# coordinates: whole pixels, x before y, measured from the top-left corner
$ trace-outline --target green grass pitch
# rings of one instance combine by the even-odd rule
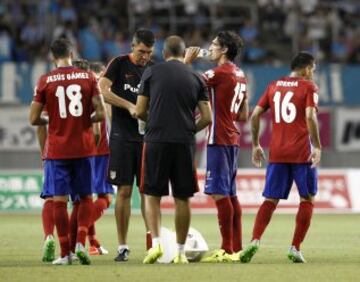
[[[318,282],[327,281],[360,281],[360,215],[315,215],[306,240],[302,248],[304,256],[308,260],[308,264],[292,264],[286,257],[287,248],[291,242],[294,226],[294,215],[283,215],[275,214],[265,234],[259,251],[250,264],[210,264],[192,263],[188,265],[143,265],[141,262],[144,256],[145,234],[140,215],[133,215],[130,223],[129,242],[131,249],[131,256],[129,261],[125,263],[117,263],[113,261],[116,251],[116,232],[114,219],[112,215],[105,215],[97,224],[97,236],[105,247],[109,249],[110,255],[92,257],[92,265],[88,266],[75,265],[69,266],[54,266],[41,262],[42,232],[40,215],[30,214],[0,214],[0,281],[102,281],[184,281],[274,281],[278,282],[287,281],[314,281]],[[220,238],[215,215],[194,215],[191,225],[201,231],[208,243],[211,249],[219,248]],[[243,215],[243,235],[245,244],[249,241],[255,215]],[[163,218],[163,226],[173,228],[173,216],[166,214]]]

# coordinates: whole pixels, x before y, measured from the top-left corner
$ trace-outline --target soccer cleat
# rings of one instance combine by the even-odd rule
[[[75,251],[76,255],[79,260],[81,264],[86,265],[90,265],[91,263],[90,257],[89,256],[84,247],[81,243],[76,243]]]
[[[100,253],[100,255],[105,255],[109,254],[109,251],[102,246],[101,245],[98,249]]]
[[[54,261],[55,257],[55,241],[53,236],[52,235],[48,235],[45,240],[44,242],[43,249],[43,254],[42,261],[45,262],[50,262]]]
[[[69,255],[72,262],[73,263],[74,262],[78,262],[79,260],[77,256],[72,252],[71,251]]]
[[[158,246],[152,247],[152,248],[148,250],[147,254],[143,261],[144,264],[152,264],[156,262],[158,258],[160,258],[163,254],[163,250],[160,244],[156,245]]]
[[[94,246],[90,246],[88,250],[88,252],[90,256],[97,255],[107,255],[109,252],[105,248],[101,246],[98,248]]]
[[[129,256],[130,252],[130,250],[126,248],[125,248],[118,250],[118,253],[117,257],[114,258],[114,261],[118,261],[119,262],[124,261],[128,261]]]
[[[70,265],[72,264],[72,260],[70,256],[66,256],[64,257],[60,257],[52,262],[53,265]]]
[[[242,251],[238,251],[240,252],[236,252],[230,255],[232,262],[240,262],[240,256]]]
[[[229,254],[225,252],[226,251],[222,249],[214,251],[210,256],[201,259],[201,262],[208,263],[221,263],[232,262],[234,261],[233,256],[232,254]]]
[[[189,262],[185,255],[186,254],[176,254],[178,255],[174,258],[173,263],[176,264],[188,264]]]
[[[252,258],[258,250],[259,248],[260,243],[259,240],[253,240],[240,254],[240,260],[242,263],[246,263],[250,262]]]
[[[100,255],[100,251],[99,253],[98,247],[97,249],[95,246],[90,246],[88,250],[88,254],[91,256],[96,255]]]
[[[294,247],[296,246],[291,246],[289,250],[288,255],[287,255],[289,259],[295,263],[306,263],[306,261],[303,256],[300,250],[299,251]]]

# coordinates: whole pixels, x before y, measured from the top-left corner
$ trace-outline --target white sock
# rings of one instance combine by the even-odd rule
[[[161,243],[160,238],[161,237],[153,237],[152,240],[152,247],[155,247]]]
[[[129,249],[128,245],[126,244],[124,245],[119,245],[118,247],[118,251],[122,250],[123,249]]]
[[[185,255],[185,244],[181,244],[177,243],[178,251],[179,254],[181,255]]]

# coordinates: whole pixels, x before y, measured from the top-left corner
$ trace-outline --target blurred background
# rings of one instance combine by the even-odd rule
[[[356,203],[352,196],[357,190],[357,181],[360,177],[360,72],[360,1],[354,0],[153,0],[101,0],[97,1],[73,0],[2,0],[0,4],[0,210],[16,206],[37,207],[39,203],[35,195],[41,187],[41,162],[34,128],[28,124],[28,106],[32,99],[33,89],[40,75],[52,68],[48,60],[48,46],[53,39],[62,36],[69,38],[76,47],[76,56],[92,61],[101,61],[106,65],[112,57],[129,52],[132,34],[139,26],[151,29],[156,35],[154,61],[160,61],[163,42],[168,35],[175,34],[183,36],[187,44],[207,48],[219,29],[231,29],[239,33],[245,42],[245,48],[237,62],[245,71],[249,84],[250,103],[252,108],[270,81],[288,73],[290,59],[299,50],[310,51],[317,59],[316,83],[320,86],[320,106],[319,118],[322,142],[324,150],[321,164],[323,197],[325,202],[345,210],[360,210],[360,203]],[[238,181],[242,191],[262,189],[262,171],[251,170],[250,124],[241,124],[242,142],[239,165],[246,176]],[[269,115],[262,119],[261,141],[264,147],[268,147],[271,129]],[[198,137],[198,167],[204,169],[206,137],[202,132]],[[198,60],[194,66],[199,72],[213,67],[207,60]],[[27,178],[29,169],[36,171],[36,178]],[[33,193],[31,197],[21,197],[27,191]],[[17,190],[20,196],[17,200],[12,196]],[[256,204],[252,193],[248,198]]]

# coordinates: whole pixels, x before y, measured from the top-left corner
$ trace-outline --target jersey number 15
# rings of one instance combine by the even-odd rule
[[[67,118],[67,110],[66,106],[65,93],[70,102],[68,106],[68,110],[71,115],[75,117],[78,117],[82,115],[83,111],[83,106],[81,101],[82,97],[81,90],[81,86],[76,84],[72,84],[66,87],[66,89],[62,86],[58,86],[56,92],[55,96],[58,98],[59,108],[60,117],[64,119]]]
[[[244,94],[246,90],[246,84],[238,82],[235,87],[234,90],[234,94],[231,105],[230,111],[233,113],[237,114],[239,110],[245,94]]]

